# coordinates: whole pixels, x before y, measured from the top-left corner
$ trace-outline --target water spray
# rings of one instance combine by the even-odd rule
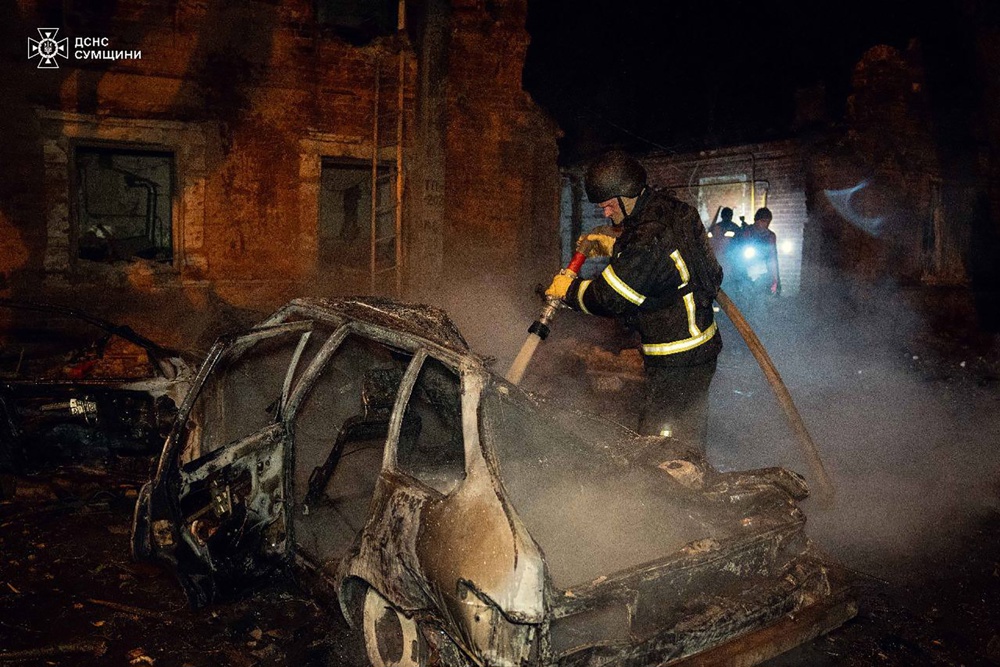
[[[513,384],[519,383],[540,342],[546,339],[550,331],[549,326],[558,310],[566,307],[562,300],[551,296],[547,296],[545,305],[538,318],[531,325],[528,330],[528,336],[506,375],[506,379]],[[561,273],[575,278],[586,260],[586,255],[576,252],[570,262]]]

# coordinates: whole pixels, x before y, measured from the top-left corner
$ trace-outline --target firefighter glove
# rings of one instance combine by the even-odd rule
[[[576,251],[585,254],[588,258],[601,257],[611,257],[613,248],[616,238],[608,234],[604,233],[598,228],[589,233],[580,236],[577,242]]]
[[[546,297],[553,297],[561,300],[565,300],[567,292],[575,277],[574,275],[567,272],[561,272],[554,277],[552,282],[545,292]]]

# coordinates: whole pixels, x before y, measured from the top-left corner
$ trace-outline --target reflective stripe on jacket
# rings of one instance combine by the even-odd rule
[[[625,219],[623,233],[615,242],[609,264],[600,275],[590,280],[577,280],[570,286],[566,299],[567,304],[585,313],[619,317],[630,327],[639,331],[646,363],[658,365],[694,365],[715,358],[722,346],[713,315],[712,304],[721,282],[722,271],[710,248],[703,224],[695,208],[666,195],[645,190],[640,197],[632,214]]]

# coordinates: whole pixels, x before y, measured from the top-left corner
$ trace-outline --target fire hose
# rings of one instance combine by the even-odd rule
[[[818,483],[820,500],[828,504],[834,498],[834,488],[816,447],[802,419],[786,386],[766,350],[738,308],[721,288],[716,297],[717,302],[732,322],[758,363],[784,412],[815,479]],[[561,300],[551,296],[546,298],[546,304],[540,315],[529,328],[529,335],[507,373],[506,379],[513,384],[519,383],[539,344],[549,335],[551,322],[560,307],[565,307]],[[586,256],[577,252],[563,271],[575,277],[586,260]]]

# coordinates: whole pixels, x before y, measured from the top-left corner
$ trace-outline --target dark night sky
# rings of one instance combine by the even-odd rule
[[[525,87],[561,126],[567,135],[561,144],[563,162],[570,162],[604,144],[619,143],[642,151],[661,146],[678,151],[789,135],[795,89],[824,83],[830,118],[842,115],[854,64],[869,47],[883,42],[904,50],[912,36],[920,39],[929,87],[944,112],[970,96],[970,47],[961,7],[965,0],[936,0],[929,5],[911,0],[773,0],[755,3],[738,0],[531,0],[527,27],[533,37],[525,70]]]

